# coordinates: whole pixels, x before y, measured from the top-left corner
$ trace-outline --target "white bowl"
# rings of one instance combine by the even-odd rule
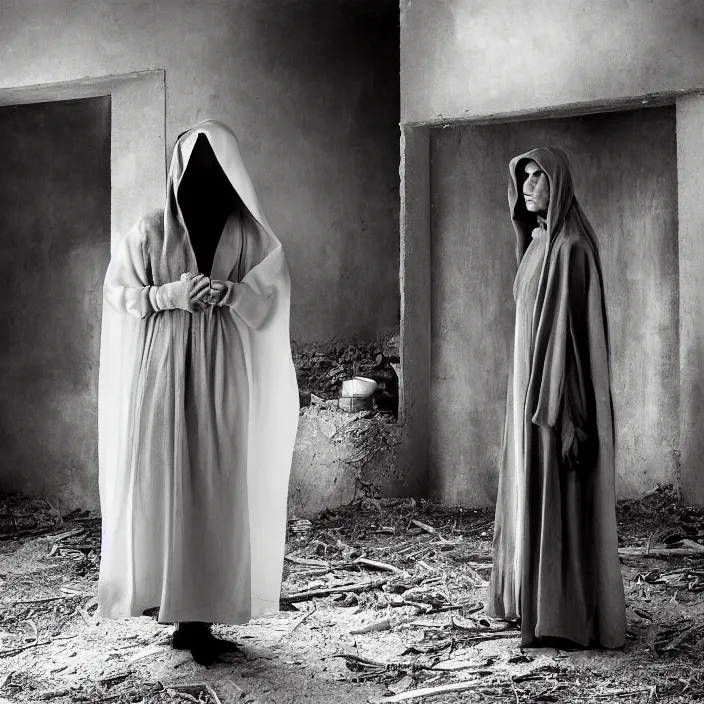
[[[368,378],[357,376],[351,379],[343,381],[342,386],[342,396],[351,397],[368,397],[373,395],[377,389],[377,382]]]

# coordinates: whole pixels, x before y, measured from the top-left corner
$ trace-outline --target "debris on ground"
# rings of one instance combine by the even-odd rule
[[[0,494],[0,540],[37,535],[50,531],[61,524],[61,518],[58,512],[44,499],[36,498],[29,498],[19,494]]]
[[[399,361],[399,336],[395,335],[375,343],[308,345],[292,343],[292,352],[300,391],[301,405],[306,406],[312,403],[323,403],[332,401],[336,404],[342,386],[342,382],[355,376],[363,376],[374,380],[378,386],[374,398],[375,408],[396,418],[398,411],[399,387],[397,373],[394,367]]]
[[[373,410],[354,413],[348,413],[322,400],[300,410],[301,414],[316,421],[318,429],[336,446],[336,459],[348,468],[351,476],[355,479],[357,493],[379,497],[382,492],[380,485],[389,472],[393,472],[396,467],[397,451],[402,442],[404,429],[392,415]]]
[[[93,516],[71,515],[45,534],[0,541],[0,699],[75,704],[82,702],[199,702],[236,701],[267,704],[331,704],[381,702],[569,702],[684,703],[704,700],[704,560],[698,546],[704,546],[704,511],[683,506],[670,487],[659,487],[642,498],[619,503],[620,550],[627,602],[628,641],[623,651],[563,651],[552,649],[521,649],[517,627],[487,618],[483,604],[491,568],[493,509],[446,508],[422,500],[361,497],[339,510],[327,510],[312,520],[297,519],[290,524],[280,613],[258,619],[244,626],[216,626],[217,635],[243,643],[246,657],[231,658],[208,668],[198,667],[188,655],[169,648],[170,629],[149,618],[107,621],[96,616],[96,583],[99,560],[99,520]]]

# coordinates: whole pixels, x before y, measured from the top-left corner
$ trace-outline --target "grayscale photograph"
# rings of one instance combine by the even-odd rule
[[[50,0],[0,0],[0,529],[0,704],[543,704],[685,704],[704,700],[704,2],[699,0]]]

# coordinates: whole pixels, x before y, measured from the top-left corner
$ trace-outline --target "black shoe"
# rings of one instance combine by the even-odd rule
[[[189,650],[196,643],[210,637],[209,624],[197,622],[178,622],[172,637],[172,647],[179,650]]]
[[[241,646],[235,642],[218,638],[210,634],[209,638],[211,645],[219,654],[234,653],[240,654],[244,656],[245,654]]]
[[[211,665],[220,654],[231,653],[239,653],[244,654],[240,646],[236,643],[215,637],[211,632],[209,624],[194,622],[178,623],[173,634],[171,643],[173,648],[179,650],[190,650],[195,661],[202,665]]]
[[[191,648],[192,638],[192,634],[185,628],[181,626],[177,626],[172,636],[171,644],[174,649],[181,650],[188,650]]]
[[[208,638],[200,638],[192,643],[190,651],[194,661],[198,664],[204,666],[211,666],[220,654],[215,648]]]
[[[158,622],[159,618],[159,614],[160,610],[158,606],[143,610],[143,616],[146,616],[152,618]]]

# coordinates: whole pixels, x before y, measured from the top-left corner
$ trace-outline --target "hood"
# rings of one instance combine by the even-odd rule
[[[550,195],[547,217],[547,231],[551,242],[559,233],[575,201],[573,185],[567,155],[563,150],[553,147],[541,147],[527,152],[512,159],[509,166],[510,175],[508,193],[510,210],[517,240],[517,254],[519,262],[530,241],[531,234],[538,222],[536,214],[529,212],[526,208],[522,193],[522,189],[525,178],[524,166],[529,161],[534,161],[546,175],[549,183]]]
[[[167,190],[167,208],[171,209],[173,214],[180,216],[180,209],[177,203],[176,195],[199,135],[206,137],[221,168],[233,188],[249,212],[274,240],[276,239],[261,206],[250,177],[242,159],[238,141],[236,135],[227,125],[215,120],[205,120],[189,130],[181,134],[175,146],[169,170]]]
[[[225,195],[228,181],[243,206],[245,225],[237,228],[227,227],[218,247],[225,251],[233,250],[246,253],[246,262],[242,271],[249,271],[280,245],[264,213],[250,177],[243,161],[236,135],[227,125],[215,120],[206,120],[180,135],[174,148],[169,170],[164,215],[164,239],[162,252],[156,257],[159,263],[155,273],[162,282],[177,280],[183,271],[197,271],[197,264],[179,201],[178,194],[199,137],[207,140],[222,173],[213,171],[213,181]],[[240,237],[245,238],[241,243],[228,240]]]

